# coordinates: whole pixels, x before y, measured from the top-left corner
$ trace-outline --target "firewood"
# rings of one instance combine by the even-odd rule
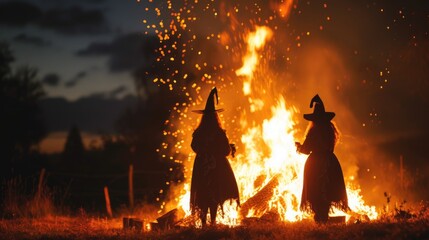
[[[183,218],[184,214],[184,212],[182,209],[178,210],[177,208],[170,211],[158,218],[157,219],[158,224],[161,229],[170,229],[175,226],[176,223]]]
[[[328,219],[328,223],[336,224],[339,223],[345,223],[346,221],[346,217],[344,216],[330,216]]]
[[[279,184],[278,179],[278,175],[275,175],[264,187],[253,196],[243,203],[241,207],[240,214],[245,218],[252,208],[255,212],[255,216],[259,216],[265,213],[268,209],[268,202],[271,198],[274,192],[274,190],[278,185]]]
[[[199,219],[196,214],[191,214],[181,219],[175,223],[175,227],[179,228],[181,227],[185,227],[194,226],[196,225],[196,221]]]
[[[132,218],[131,220],[131,224],[133,227],[133,229],[139,232],[143,230],[144,221],[140,219],[136,218]]]
[[[144,221],[138,218],[132,218],[124,217],[123,220],[123,229],[126,230],[134,230],[139,231],[139,232],[143,230]]]

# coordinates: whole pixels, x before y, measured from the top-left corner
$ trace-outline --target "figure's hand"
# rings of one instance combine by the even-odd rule
[[[301,149],[302,144],[299,142],[295,142],[295,145],[298,152],[299,152],[300,147]]]
[[[230,144],[231,152],[232,157],[235,157],[236,149],[236,148],[235,144]]]

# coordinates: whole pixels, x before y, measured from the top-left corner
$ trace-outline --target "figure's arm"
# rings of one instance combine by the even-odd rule
[[[297,147],[297,151],[300,153],[306,154],[310,154],[313,149],[314,142],[314,138],[312,132],[310,131],[307,135],[305,140],[303,144],[301,144],[298,142],[295,143],[296,147]]]
[[[236,148],[235,144],[229,144],[231,149],[231,154],[233,158],[235,157],[236,149]]]
[[[230,154],[231,150],[231,146],[227,137],[225,131],[222,131],[222,133],[220,133],[219,146],[219,153],[220,153],[224,156],[228,156]]]
[[[203,145],[199,139],[197,134],[194,133],[193,136],[192,140],[191,145],[192,150],[196,153],[201,152],[203,147],[202,145]]]

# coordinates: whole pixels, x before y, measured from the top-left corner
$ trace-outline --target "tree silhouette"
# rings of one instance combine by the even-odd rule
[[[18,68],[14,73],[10,67],[10,63],[14,60],[7,43],[0,43],[0,113],[1,117],[0,132],[0,154],[2,161],[3,177],[8,177],[14,170],[21,161],[29,158],[31,151],[36,149],[35,146],[45,135],[45,130],[42,118],[42,113],[37,103],[44,94],[41,83],[37,81],[37,70],[27,66]]]
[[[6,75],[10,74],[10,63],[14,61],[14,59],[10,50],[7,44],[3,42],[0,42],[0,79],[3,79]]]
[[[81,136],[80,132],[77,126],[73,125],[70,129],[67,138],[64,148],[63,154],[64,160],[69,161],[73,161],[74,163],[78,162],[82,163],[84,159],[84,154],[85,150]]]

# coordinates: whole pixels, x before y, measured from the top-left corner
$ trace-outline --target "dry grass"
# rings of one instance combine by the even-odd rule
[[[41,218],[22,218],[0,221],[0,238],[3,239],[117,239],[116,237],[121,235],[121,224],[120,220],[114,220],[100,219],[82,216],[83,217],[68,217],[48,216]]]
[[[0,221],[0,239],[121,239],[262,239],[340,239],[429,239],[429,219],[419,219],[411,221],[379,221],[367,223],[353,224],[318,225],[310,221],[306,222],[290,223],[263,223],[259,224],[255,223],[245,226],[240,226],[232,228],[224,226],[209,227],[204,229],[186,228],[174,229],[166,231],[154,232],[139,232],[132,230],[122,230],[122,220],[118,219],[108,220],[108,219],[88,217],[83,215],[79,217],[59,217],[49,216],[41,218],[24,218]]]
[[[268,240],[273,239],[303,240],[312,239],[424,239],[429,239],[429,203],[422,203],[413,209],[408,209],[403,201],[400,205],[387,207],[384,209],[393,209],[390,211],[385,210],[378,221],[357,223],[316,225],[313,221],[305,221],[293,223],[281,223],[253,221],[237,227],[220,226],[197,229],[192,227],[172,229],[165,231],[140,232],[133,230],[122,230],[122,218],[109,219],[105,218],[99,218],[86,214],[82,209],[76,217],[60,216],[55,213],[50,196],[49,191],[39,191],[40,194],[21,195],[20,182],[9,182],[4,209],[10,219],[0,219],[0,240],[17,239],[21,240],[30,239],[60,239],[64,240],[73,239],[98,239],[102,240],[111,239],[223,239],[245,240],[250,239]],[[155,210],[148,205],[134,213],[142,217],[144,212],[149,218],[156,219],[149,214]],[[122,211],[123,214],[128,215],[127,211]],[[387,205],[391,204],[388,197]]]
[[[42,217],[55,212],[55,207],[53,201],[52,193],[45,183],[46,182],[41,182],[40,186],[36,188],[36,184],[34,181],[24,180],[20,177],[16,177],[4,182],[4,199],[2,199],[0,213],[5,217]],[[31,191],[27,190],[31,188]]]

